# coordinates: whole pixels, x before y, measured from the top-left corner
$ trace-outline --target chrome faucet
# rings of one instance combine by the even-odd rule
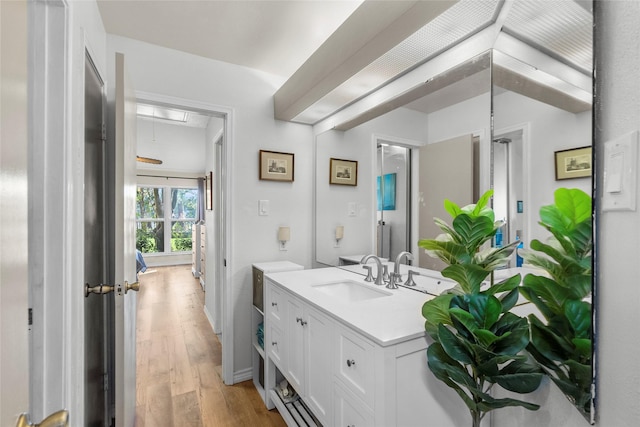
[[[377,273],[374,284],[378,285],[382,285],[384,284],[383,279],[383,269],[381,260],[375,255],[374,254],[370,254],[364,256],[361,261],[361,264],[366,264],[368,260],[372,259],[376,262],[377,268]]]
[[[400,272],[400,263],[403,256],[406,256],[408,262],[409,261],[413,261],[414,259],[413,255],[409,252],[405,251],[401,252],[397,255],[394,265],[394,268],[392,277],[392,281],[395,281],[395,283],[399,283],[402,282],[402,278]]]

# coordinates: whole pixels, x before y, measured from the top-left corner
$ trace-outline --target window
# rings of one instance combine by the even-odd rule
[[[146,187],[138,187],[137,191],[136,206],[137,227],[136,234],[136,248],[146,254],[165,254],[185,252],[190,252],[192,248],[191,226],[195,223],[198,203],[198,193],[196,188]],[[164,232],[170,230],[169,234]]]

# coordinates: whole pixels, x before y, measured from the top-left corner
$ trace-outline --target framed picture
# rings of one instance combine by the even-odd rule
[[[273,152],[273,151],[260,150],[259,155],[259,180],[266,180],[290,182],[294,182],[294,154],[292,153]]]
[[[592,149],[591,145],[586,147],[583,147],[559,151],[555,152],[555,175],[556,180],[560,180],[585,177],[590,177],[592,174]]]
[[[329,183],[332,184],[356,186],[357,184],[357,161],[345,160],[342,159],[330,158],[330,172]]]
[[[211,171],[206,175],[205,196],[206,202],[205,206],[206,210],[212,210],[213,208],[213,172]]]

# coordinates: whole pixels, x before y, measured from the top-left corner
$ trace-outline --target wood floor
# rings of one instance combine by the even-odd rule
[[[277,410],[267,411],[251,380],[228,387],[221,380],[221,346],[203,312],[204,294],[198,282],[192,275],[190,266],[170,267],[154,268],[139,277],[141,285],[138,297],[137,330],[137,370],[136,427],[221,426],[286,426]]]

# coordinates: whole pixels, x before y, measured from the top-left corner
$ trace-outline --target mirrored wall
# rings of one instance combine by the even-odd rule
[[[505,219],[507,226],[502,230],[504,243],[520,240],[524,248],[529,248],[532,239],[546,240],[550,234],[538,224],[540,207],[554,203],[554,191],[560,187],[577,188],[592,194],[592,176],[570,179],[557,174],[557,153],[592,145],[591,2],[505,2],[509,9],[501,17],[499,33],[485,53],[452,63],[447,72],[425,77],[425,83],[394,98],[394,109],[379,108],[384,114],[371,114],[371,120],[357,125],[344,124],[316,136],[316,258],[318,265],[337,265],[358,261],[363,254],[377,253],[388,259],[401,247],[419,255],[417,240],[436,236],[439,230],[427,228],[435,217],[448,218],[441,201],[448,197],[461,205],[473,202],[486,190],[494,188],[493,204],[497,217]],[[400,224],[391,209],[385,210],[385,185],[391,185],[393,171],[384,168],[385,146],[403,147],[410,170],[408,182],[407,211]],[[352,187],[331,185],[329,181],[329,162],[331,158],[358,161],[358,185]],[[588,401],[577,409],[592,423],[594,413]],[[416,255],[421,267],[439,270],[441,266],[425,263]],[[398,183],[405,180],[396,176],[396,209],[399,205]],[[336,226],[344,229],[343,239],[336,241]],[[407,236],[407,244],[394,243],[397,236]],[[457,148],[449,154],[453,158],[445,160],[446,153],[455,143]],[[509,267],[517,267],[521,261],[515,256]],[[595,373],[587,382],[594,383]],[[532,29],[534,16],[537,27]]]

